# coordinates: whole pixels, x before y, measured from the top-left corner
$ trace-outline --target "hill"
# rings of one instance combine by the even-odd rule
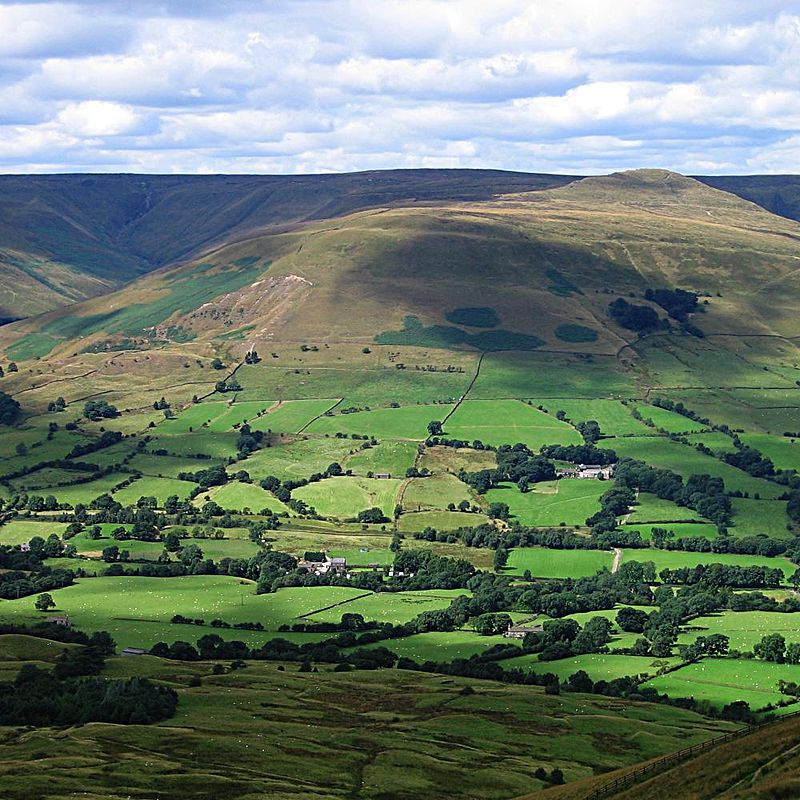
[[[321,666],[318,673],[299,673],[297,664],[249,662],[241,669],[212,673],[212,662],[175,662],[144,656],[110,659],[103,674],[108,677],[148,677],[175,688],[179,694],[179,715],[158,725],[89,724],[61,731],[41,728],[4,736],[0,746],[0,770],[6,800],[28,800],[33,797],[66,798],[88,790],[107,799],[157,793],[164,799],[235,797],[385,798],[426,800],[440,797],[504,799],[547,784],[532,775],[537,768],[562,768],[569,780],[661,753],[685,741],[698,741],[731,725],[710,722],[691,712],[632,703],[612,703],[582,695],[549,697],[543,691],[406,671],[335,673]]]
[[[798,777],[800,736],[800,724],[796,717],[763,728],[743,738],[718,745],[698,755],[678,762],[646,779],[635,781],[630,787],[606,795],[616,800],[660,800],[667,797],[677,800],[772,800],[795,797],[800,793],[800,781]],[[526,796],[523,800],[584,800],[600,787],[632,770],[623,769],[602,777],[577,782],[573,785],[551,789]]]
[[[156,268],[185,259],[221,242],[235,240],[259,229],[337,216],[359,208],[441,200],[484,199],[509,191],[532,190],[563,184],[569,177],[478,170],[408,170],[336,175],[280,176],[194,176],[86,175],[0,176],[0,318],[21,318],[106,292]]]
[[[460,351],[557,349],[612,354],[638,338],[638,331],[623,328],[609,317],[608,305],[616,296],[642,298],[647,288],[687,288],[705,297],[701,329],[708,335],[792,336],[800,236],[796,225],[736,197],[676,174],[649,170],[581,180],[561,188],[503,195],[495,198],[363,211],[250,236],[246,240],[207,251],[201,259],[147,276],[113,294],[2,329],[0,343],[15,360],[89,348],[142,347],[165,341],[230,342],[240,355],[251,345],[282,341],[422,346]],[[495,315],[490,326],[457,316],[459,308],[473,307],[476,286],[480,286],[481,304]],[[665,318],[662,309],[645,301]]]

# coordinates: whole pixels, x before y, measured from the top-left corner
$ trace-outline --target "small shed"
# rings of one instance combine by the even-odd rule
[[[391,473],[387,472],[379,472],[373,474],[373,477],[377,479],[390,479],[391,477]]]
[[[59,625],[65,627],[71,627],[72,623],[68,616],[48,616],[45,621],[47,623]]]
[[[130,647],[126,647],[121,654],[123,656],[138,656],[146,654],[147,650],[140,648]]]

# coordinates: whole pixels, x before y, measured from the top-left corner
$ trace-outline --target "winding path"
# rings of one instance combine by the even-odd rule
[[[613,548],[614,558],[611,570],[612,574],[618,572],[622,559],[623,555],[623,551],[619,548]]]

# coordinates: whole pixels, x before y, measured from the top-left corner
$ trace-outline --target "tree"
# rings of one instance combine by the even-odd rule
[[[488,516],[493,519],[507,520],[509,518],[510,510],[508,504],[501,502],[494,502],[490,504],[488,511]]]
[[[0,424],[11,425],[17,420],[20,412],[20,404],[11,396],[4,392],[0,391]]]
[[[181,545],[179,536],[174,531],[170,531],[164,538],[164,548],[169,552],[177,552],[180,548]]]
[[[110,545],[102,550],[101,556],[104,561],[108,563],[115,562],[119,558],[120,550],[117,545]]]
[[[35,602],[35,608],[37,611],[46,612],[51,609],[56,607],[56,604],[52,597],[49,593],[43,593],[38,596]]]
[[[774,633],[763,636],[759,643],[754,646],[753,651],[757,658],[761,658],[767,661],[778,663],[784,663],[785,659],[786,645],[785,639],[781,634]]]
[[[117,408],[104,400],[90,400],[85,403],[83,413],[85,417],[91,421],[98,421],[105,418],[113,418],[119,416],[119,412]]]
[[[222,370],[225,366],[223,362],[218,358],[214,358],[211,362],[211,368],[215,370]]]
[[[432,421],[428,423],[427,428],[429,436],[441,436],[443,433],[443,425],[441,421]]]
[[[494,572],[500,572],[506,566],[510,552],[502,545],[496,549],[493,564]]]
[[[623,607],[618,612],[615,620],[620,629],[627,632],[639,633],[643,632],[648,618],[647,612],[628,607]]]
[[[377,507],[373,507],[368,509],[360,511],[357,516],[357,521],[361,523],[368,523],[377,524],[389,522],[390,520],[386,517],[381,509]]]

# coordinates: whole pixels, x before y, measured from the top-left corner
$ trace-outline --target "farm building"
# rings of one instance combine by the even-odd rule
[[[132,656],[138,656],[146,654],[148,650],[141,648],[127,647],[122,651],[121,655],[129,657]]]
[[[345,571],[347,567],[346,558],[340,557],[331,558],[326,555],[321,561],[300,560],[298,563],[298,568],[305,569],[309,572],[319,575],[323,575],[332,572],[338,572]]]
[[[557,470],[557,477],[584,479],[607,480],[613,476],[614,465],[588,465],[580,464],[573,467]]]
[[[47,623],[59,625],[65,627],[71,627],[71,622],[68,616],[51,616],[46,618],[45,622]]]
[[[377,479],[390,479],[391,477],[391,473],[387,472],[379,472],[373,474],[373,477]]]
[[[515,625],[511,625],[503,635],[506,638],[523,639],[527,634],[540,633],[544,630],[542,624],[534,624],[529,622]]]

